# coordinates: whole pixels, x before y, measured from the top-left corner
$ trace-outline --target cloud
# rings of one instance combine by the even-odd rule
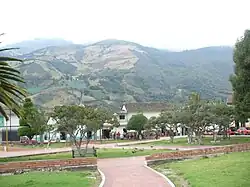
[[[250,14],[248,10],[250,3],[246,0],[217,1],[213,0],[177,0],[173,1],[167,0],[85,0],[21,0],[1,0],[1,32],[7,33],[4,42],[9,43],[40,37],[53,38],[63,38],[78,43],[88,42],[111,38],[133,41],[146,45],[162,48],[175,49],[180,49],[195,48],[214,45],[233,45],[238,37],[240,37],[250,26],[249,18]]]

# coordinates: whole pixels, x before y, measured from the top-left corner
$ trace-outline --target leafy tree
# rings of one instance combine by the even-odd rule
[[[138,132],[138,135],[141,135],[142,131],[143,129],[144,131],[145,125],[146,125],[148,121],[147,117],[146,117],[141,113],[134,115],[129,119],[127,126],[127,129],[130,130],[134,130]]]
[[[230,122],[234,119],[234,108],[231,106],[229,106],[224,103],[214,103],[212,106],[213,120],[213,124],[214,124],[218,125],[219,129],[219,131],[223,132],[223,137],[225,138],[227,135],[227,131],[229,127]],[[216,138],[215,134],[216,134],[214,131],[214,139],[216,142]]]
[[[94,135],[91,133],[96,133],[96,132],[105,121],[112,121],[112,116],[110,115],[105,111],[100,109],[96,109],[91,107],[88,107],[72,105],[73,106],[59,106],[55,107],[52,116],[56,121],[58,126],[58,131],[63,132],[70,135],[72,142],[77,149],[80,155],[84,156],[86,152],[89,143],[92,135]],[[83,141],[83,140],[88,140],[86,141],[85,152],[83,153],[81,152],[81,148]]]
[[[231,76],[230,79],[233,89],[233,102],[235,106],[235,114],[236,119],[240,121],[242,125],[246,123],[245,122],[250,115],[250,78],[249,80],[250,74],[250,30],[246,30],[243,37],[238,40],[235,45],[234,55],[233,57],[235,65],[235,68],[234,75]]]
[[[158,118],[157,119],[157,124],[162,128],[164,128],[168,130],[170,139],[172,143],[174,140],[175,132],[178,132],[178,128],[179,126],[178,124],[180,121],[179,111],[175,110],[177,111],[168,111],[162,112]]]
[[[3,105],[4,105],[9,108],[19,117],[21,116],[21,108],[19,104],[19,102],[23,100],[23,99],[26,95],[26,91],[22,88],[17,85],[17,83],[23,83],[24,81],[20,74],[20,72],[13,68],[9,65],[9,62],[14,61],[22,62],[23,61],[19,59],[2,56],[0,54],[0,105],[0,112],[8,121],[8,117],[2,106]],[[9,51],[15,48],[2,48],[4,49],[0,49],[0,52]],[[4,34],[0,34],[0,36],[2,35]]]
[[[211,125],[213,117],[213,114],[211,108],[212,105],[209,103],[200,99],[200,95],[196,93],[192,93],[190,96],[189,101],[182,109],[182,111],[180,114],[179,121],[183,124],[188,128],[188,143],[192,143],[194,139],[193,138],[193,134],[195,134],[195,137],[199,144],[202,144],[202,136],[204,133],[206,129],[206,127]]]
[[[30,98],[26,98],[23,105],[22,110],[21,108],[22,115],[19,121],[20,125],[20,127],[18,130],[18,134],[21,136],[26,136],[30,139],[31,139],[36,135],[40,135],[45,131],[48,119],[45,117],[44,113],[38,111],[38,110],[34,105]]]

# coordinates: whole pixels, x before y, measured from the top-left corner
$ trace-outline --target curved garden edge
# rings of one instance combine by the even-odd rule
[[[146,160],[144,166],[145,167],[155,173],[163,178],[168,182],[171,187],[176,187],[174,183],[165,175],[148,166]]]
[[[97,169],[97,170],[99,173],[101,177],[101,184],[100,182],[99,187],[103,187],[105,183],[106,178],[103,172],[98,168]]]

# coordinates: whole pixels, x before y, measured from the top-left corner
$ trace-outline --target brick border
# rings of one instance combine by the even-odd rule
[[[22,161],[14,162],[8,162],[0,163],[0,174],[7,173],[20,173],[32,171],[37,170],[47,171],[60,170],[67,170],[88,169],[97,169],[97,159],[95,158],[75,158],[73,159],[62,159],[56,160],[58,159],[46,160],[26,161],[20,162]]]
[[[250,149],[250,143],[245,143],[243,144],[236,144],[234,145],[217,147],[200,149],[189,150],[170,152],[160,153],[156,153],[146,157],[145,158],[147,162],[165,160],[177,160],[191,158],[199,156],[203,156],[214,155],[224,153],[236,152],[249,151]]]

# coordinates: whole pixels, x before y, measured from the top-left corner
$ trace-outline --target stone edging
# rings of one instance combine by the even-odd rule
[[[63,170],[67,170],[88,169],[96,169],[97,167],[97,159],[95,158],[76,158],[74,159],[58,159],[44,160],[24,161],[8,162],[0,163],[0,174],[9,173],[19,174],[25,172],[34,171],[38,170],[39,171],[52,171],[59,170],[59,171]]]
[[[174,183],[166,176],[159,172],[148,166],[146,160],[144,166],[145,167],[158,175],[164,178],[168,183],[171,187],[175,187]]]
[[[97,169],[101,176],[101,182],[99,186],[99,187],[103,187],[105,182],[106,178],[103,172],[98,168],[99,169]]]
[[[201,156],[206,156],[216,154],[227,153],[234,152],[249,151],[250,149],[250,143],[244,143],[242,144],[238,144],[227,146],[220,147],[216,147],[201,149],[187,150],[171,152],[161,153],[157,153],[151,154],[151,155],[146,157],[146,160],[147,162],[159,160],[169,160],[184,159],[192,157]]]

